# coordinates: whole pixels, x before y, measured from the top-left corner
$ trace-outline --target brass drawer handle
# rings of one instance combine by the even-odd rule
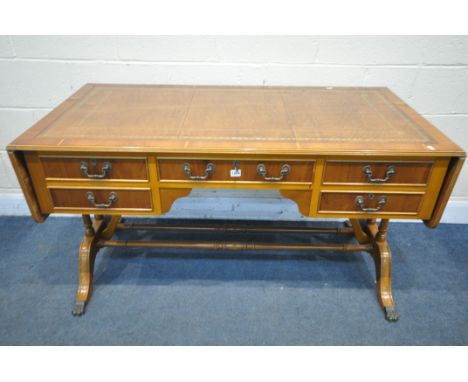
[[[264,180],[269,181],[281,181],[290,173],[291,169],[290,165],[286,164],[283,165],[280,172],[280,176],[278,177],[267,177],[267,171],[265,166],[263,163],[259,163],[261,164],[258,164],[256,170],[258,174],[264,178]]]
[[[387,197],[385,196],[381,196],[378,201],[377,203],[377,207],[373,208],[369,207],[365,207],[365,203],[364,198],[363,196],[357,196],[355,200],[355,204],[364,212],[376,212],[380,210],[385,205],[387,201]],[[369,194],[369,199],[373,199],[373,194],[371,194],[370,196]]]
[[[206,180],[214,171],[214,164],[210,162],[206,165],[205,172],[206,173],[202,176],[197,176],[191,175],[191,167],[189,163],[185,162],[183,165],[183,172],[192,180]]]
[[[112,168],[112,166],[110,162],[106,161],[103,163],[102,169],[102,173],[100,174],[89,174],[88,170],[88,166],[86,162],[81,160],[80,165],[80,169],[81,171],[86,177],[96,179],[101,179],[106,177],[110,172]]]
[[[389,165],[385,174],[385,178],[372,178],[372,173],[373,175],[372,169],[370,165],[367,165],[363,167],[363,173],[365,177],[367,177],[369,182],[374,183],[382,183],[386,182],[396,173],[396,169],[394,165]]]
[[[107,203],[96,203],[95,195],[91,191],[87,192],[87,198],[88,200],[94,207],[99,208],[110,208],[114,202],[116,202],[118,198],[117,197],[117,193],[115,192],[110,192]]]

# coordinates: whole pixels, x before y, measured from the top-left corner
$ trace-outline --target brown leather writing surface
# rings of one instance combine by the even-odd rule
[[[75,150],[136,151],[156,152],[283,153],[305,154],[314,153],[377,153],[391,155],[432,155],[463,154],[462,150],[410,108],[386,88],[316,88],[262,87],[155,86],[145,85],[87,85],[10,145],[10,149]]]

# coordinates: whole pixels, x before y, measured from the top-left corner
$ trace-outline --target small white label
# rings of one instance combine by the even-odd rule
[[[231,169],[230,172],[230,177],[241,177],[241,169]]]

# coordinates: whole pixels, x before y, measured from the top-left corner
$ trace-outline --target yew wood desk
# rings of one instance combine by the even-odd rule
[[[227,87],[114,85],[90,84],[82,88],[14,141],[7,148],[33,218],[40,223],[51,213],[82,214],[85,230],[79,251],[79,282],[73,314],[81,315],[91,295],[94,259],[99,248],[134,246],[158,248],[270,249],[368,251],[375,262],[377,295],[388,320],[397,320],[391,285],[391,254],[386,238],[390,218],[421,219],[429,227],[437,226],[461,168],[466,153],[386,88]],[[294,201],[304,216],[320,218],[348,218],[349,224],[332,232],[355,234],[356,244],[340,245],[331,243],[316,245],[215,242],[124,241],[112,239],[115,230],[130,228],[119,220],[122,215],[161,215],[168,211],[175,200],[188,195],[192,188],[215,188],[274,189]],[[327,229],[309,228],[310,233],[328,233]],[[139,228],[158,229],[159,225],[145,225]]]

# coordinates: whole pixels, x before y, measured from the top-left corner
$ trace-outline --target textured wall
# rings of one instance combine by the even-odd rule
[[[372,86],[387,86],[468,151],[468,37],[444,36],[391,36],[273,37],[169,36],[165,37],[87,36],[0,36],[0,194],[20,191],[5,153],[5,145],[85,83],[90,82],[193,84],[297,85]],[[468,200],[468,167],[466,165],[453,195],[458,200]]]

